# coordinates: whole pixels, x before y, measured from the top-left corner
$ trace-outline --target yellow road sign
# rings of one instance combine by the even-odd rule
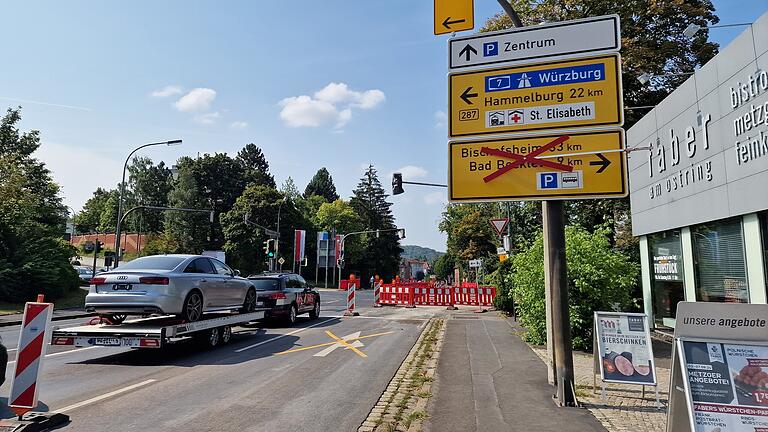
[[[474,27],[474,11],[473,0],[434,0],[434,34],[437,35],[455,32],[455,31],[472,30]]]
[[[510,132],[561,129],[585,126],[623,125],[623,117],[620,60],[618,53],[571,60],[469,72],[449,74],[449,135],[453,137]]]
[[[451,202],[474,201],[570,199],[624,197],[627,193],[626,157],[624,151],[624,130],[611,130],[607,131],[566,133],[554,135],[523,137],[478,141],[449,142],[449,198]]]

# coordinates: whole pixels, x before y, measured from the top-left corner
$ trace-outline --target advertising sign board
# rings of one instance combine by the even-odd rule
[[[618,53],[570,60],[449,74],[449,137],[455,137],[512,132],[559,129],[586,126],[620,126],[623,122],[623,103],[621,85],[621,63]]]
[[[656,380],[654,359],[647,317],[645,314],[631,313],[599,312],[595,311],[594,318],[596,342],[595,347],[595,359],[599,366],[599,371],[602,381],[626,384],[655,385]]]
[[[768,305],[759,304],[709,303],[701,302],[680,302],[677,308],[677,320],[673,353],[670,398],[666,431],[709,432],[719,430],[723,432],[751,432],[768,430],[768,340]]]
[[[619,15],[608,15],[582,19],[516,28],[495,32],[474,34],[469,36],[453,38],[449,40],[449,68],[454,69],[475,66],[524,61],[578,54],[586,54],[620,50]]]

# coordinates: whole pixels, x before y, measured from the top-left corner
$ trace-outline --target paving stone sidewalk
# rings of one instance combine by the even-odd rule
[[[606,383],[606,399],[602,401],[600,393],[601,384],[598,378],[597,383],[596,395],[593,391],[593,355],[581,352],[574,352],[574,372],[579,402],[593,414],[609,432],[663,432],[665,428],[670,372],[669,367],[656,367],[659,395],[662,408],[657,408],[654,387],[646,386],[645,398],[641,398],[642,392],[642,386]],[[546,363],[546,348],[532,346],[533,351]]]

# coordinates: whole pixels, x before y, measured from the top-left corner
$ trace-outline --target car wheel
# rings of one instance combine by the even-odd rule
[[[231,326],[225,326],[221,328],[221,342],[222,344],[226,344],[230,342],[232,334],[232,331]]]
[[[194,322],[201,319],[203,311],[203,299],[201,293],[198,291],[192,291],[187,296],[184,302],[182,310],[181,318],[188,322]]]
[[[297,308],[295,304],[291,304],[288,314],[286,317],[286,322],[290,325],[292,325],[296,323],[298,313]]]
[[[206,335],[205,341],[207,346],[212,348],[218,346],[221,339],[221,328],[213,328],[208,331]]]
[[[247,291],[243,305],[240,311],[242,313],[248,313],[252,312],[256,309],[257,297],[256,290],[252,287]]]
[[[313,309],[309,313],[309,318],[313,320],[318,318],[320,314],[320,303],[319,298],[316,298],[315,303]]]

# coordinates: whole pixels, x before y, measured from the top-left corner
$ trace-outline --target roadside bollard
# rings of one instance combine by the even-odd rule
[[[356,282],[351,279],[347,291],[347,309],[343,315],[346,316],[359,316],[359,313],[355,311],[355,300],[356,286]]]
[[[383,306],[380,303],[380,283],[376,282],[374,286],[374,307],[378,308]]]

